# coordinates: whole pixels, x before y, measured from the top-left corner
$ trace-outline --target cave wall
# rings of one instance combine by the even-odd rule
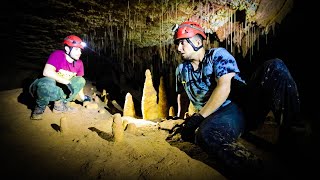
[[[175,67],[181,60],[172,43],[172,34],[171,30],[174,24],[179,24],[186,20],[194,20],[199,22],[205,29],[208,36],[206,43],[207,48],[218,46],[226,47],[237,59],[240,67],[244,73],[249,72],[261,61],[273,57],[278,57],[287,61],[300,87],[308,86],[302,79],[303,73],[297,69],[298,64],[294,62],[296,55],[291,55],[297,48],[293,45],[296,39],[289,36],[290,32],[295,34],[304,33],[299,39],[306,39],[305,36],[308,32],[304,25],[303,17],[308,17],[302,14],[308,11],[309,5],[300,0],[202,0],[198,1],[166,0],[159,1],[149,0],[112,0],[108,1],[98,0],[15,0],[6,2],[11,6],[2,6],[1,17],[1,26],[7,28],[2,28],[1,37],[5,46],[2,50],[2,58],[6,60],[7,66],[1,66],[1,81],[3,85],[0,89],[10,89],[23,86],[24,79],[18,77],[31,79],[41,75],[45,62],[52,51],[61,47],[61,42],[66,35],[77,34],[85,40],[89,46],[83,53],[82,58],[85,63],[86,77],[97,83],[99,87],[124,94],[128,91],[133,94],[134,99],[140,99],[145,69],[151,69],[156,87],[159,82],[160,76],[164,76],[166,83],[170,100],[174,100],[174,79],[173,72]],[[300,9],[304,6],[308,9]],[[305,93],[301,93],[303,97]]]

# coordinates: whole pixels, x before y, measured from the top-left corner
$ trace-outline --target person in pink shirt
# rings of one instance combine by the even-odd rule
[[[30,94],[35,98],[36,104],[31,116],[31,120],[41,120],[46,107],[51,101],[55,101],[54,102],[53,112],[74,112],[76,109],[67,106],[67,102],[73,101],[78,94],[82,101],[89,101],[92,99],[90,97],[84,94],[83,89],[85,85],[86,81],[83,77],[84,75],[84,69],[83,62],[80,58],[82,51],[86,45],[78,36],[74,35],[70,35],[65,38],[63,42],[64,50],[56,50],[51,53],[45,65],[43,72],[43,77],[37,79],[30,85],[29,90]]]

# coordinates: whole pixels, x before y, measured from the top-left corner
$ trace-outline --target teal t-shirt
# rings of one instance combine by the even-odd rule
[[[190,100],[193,104],[196,109],[199,110],[203,107],[210,97],[212,92],[217,84],[215,78],[219,78],[224,75],[228,73],[235,72],[236,74],[234,78],[245,83],[239,75],[240,71],[238,67],[235,59],[226,49],[222,48],[212,48],[206,52],[203,61],[199,64],[199,68],[194,72],[191,61],[185,61],[179,65],[176,69],[176,90],[179,94],[183,90],[185,90]],[[232,101],[227,100],[221,105],[223,106],[227,105]]]

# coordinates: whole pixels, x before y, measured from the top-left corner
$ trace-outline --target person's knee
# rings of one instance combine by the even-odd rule
[[[84,87],[86,83],[86,81],[83,77],[79,76],[75,76],[77,77],[73,77],[71,80],[71,81],[72,86],[76,86],[81,88],[80,89]]]
[[[284,64],[283,60],[282,60],[278,58],[274,58],[272,59],[271,59],[267,61],[263,64],[265,64],[265,66],[268,66],[273,65],[275,67],[280,67],[284,65]]]
[[[56,87],[56,81],[53,79],[48,77],[45,77],[41,78],[37,81],[35,85],[38,92],[40,89],[40,91],[44,91],[48,90],[48,91],[53,88]]]

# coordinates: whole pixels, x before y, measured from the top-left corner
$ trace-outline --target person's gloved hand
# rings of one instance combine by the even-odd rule
[[[83,102],[89,101],[90,102],[91,101],[91,97],[87,95],[85,95],[84,98]]]
[[[195,132],[195,131],[199,126],[201,122],[205,119],[202,115],[198,113],[195,113],[191,116],[186,118],[181,131],[181,136],[182,140],[192,142],[194,142]]]

